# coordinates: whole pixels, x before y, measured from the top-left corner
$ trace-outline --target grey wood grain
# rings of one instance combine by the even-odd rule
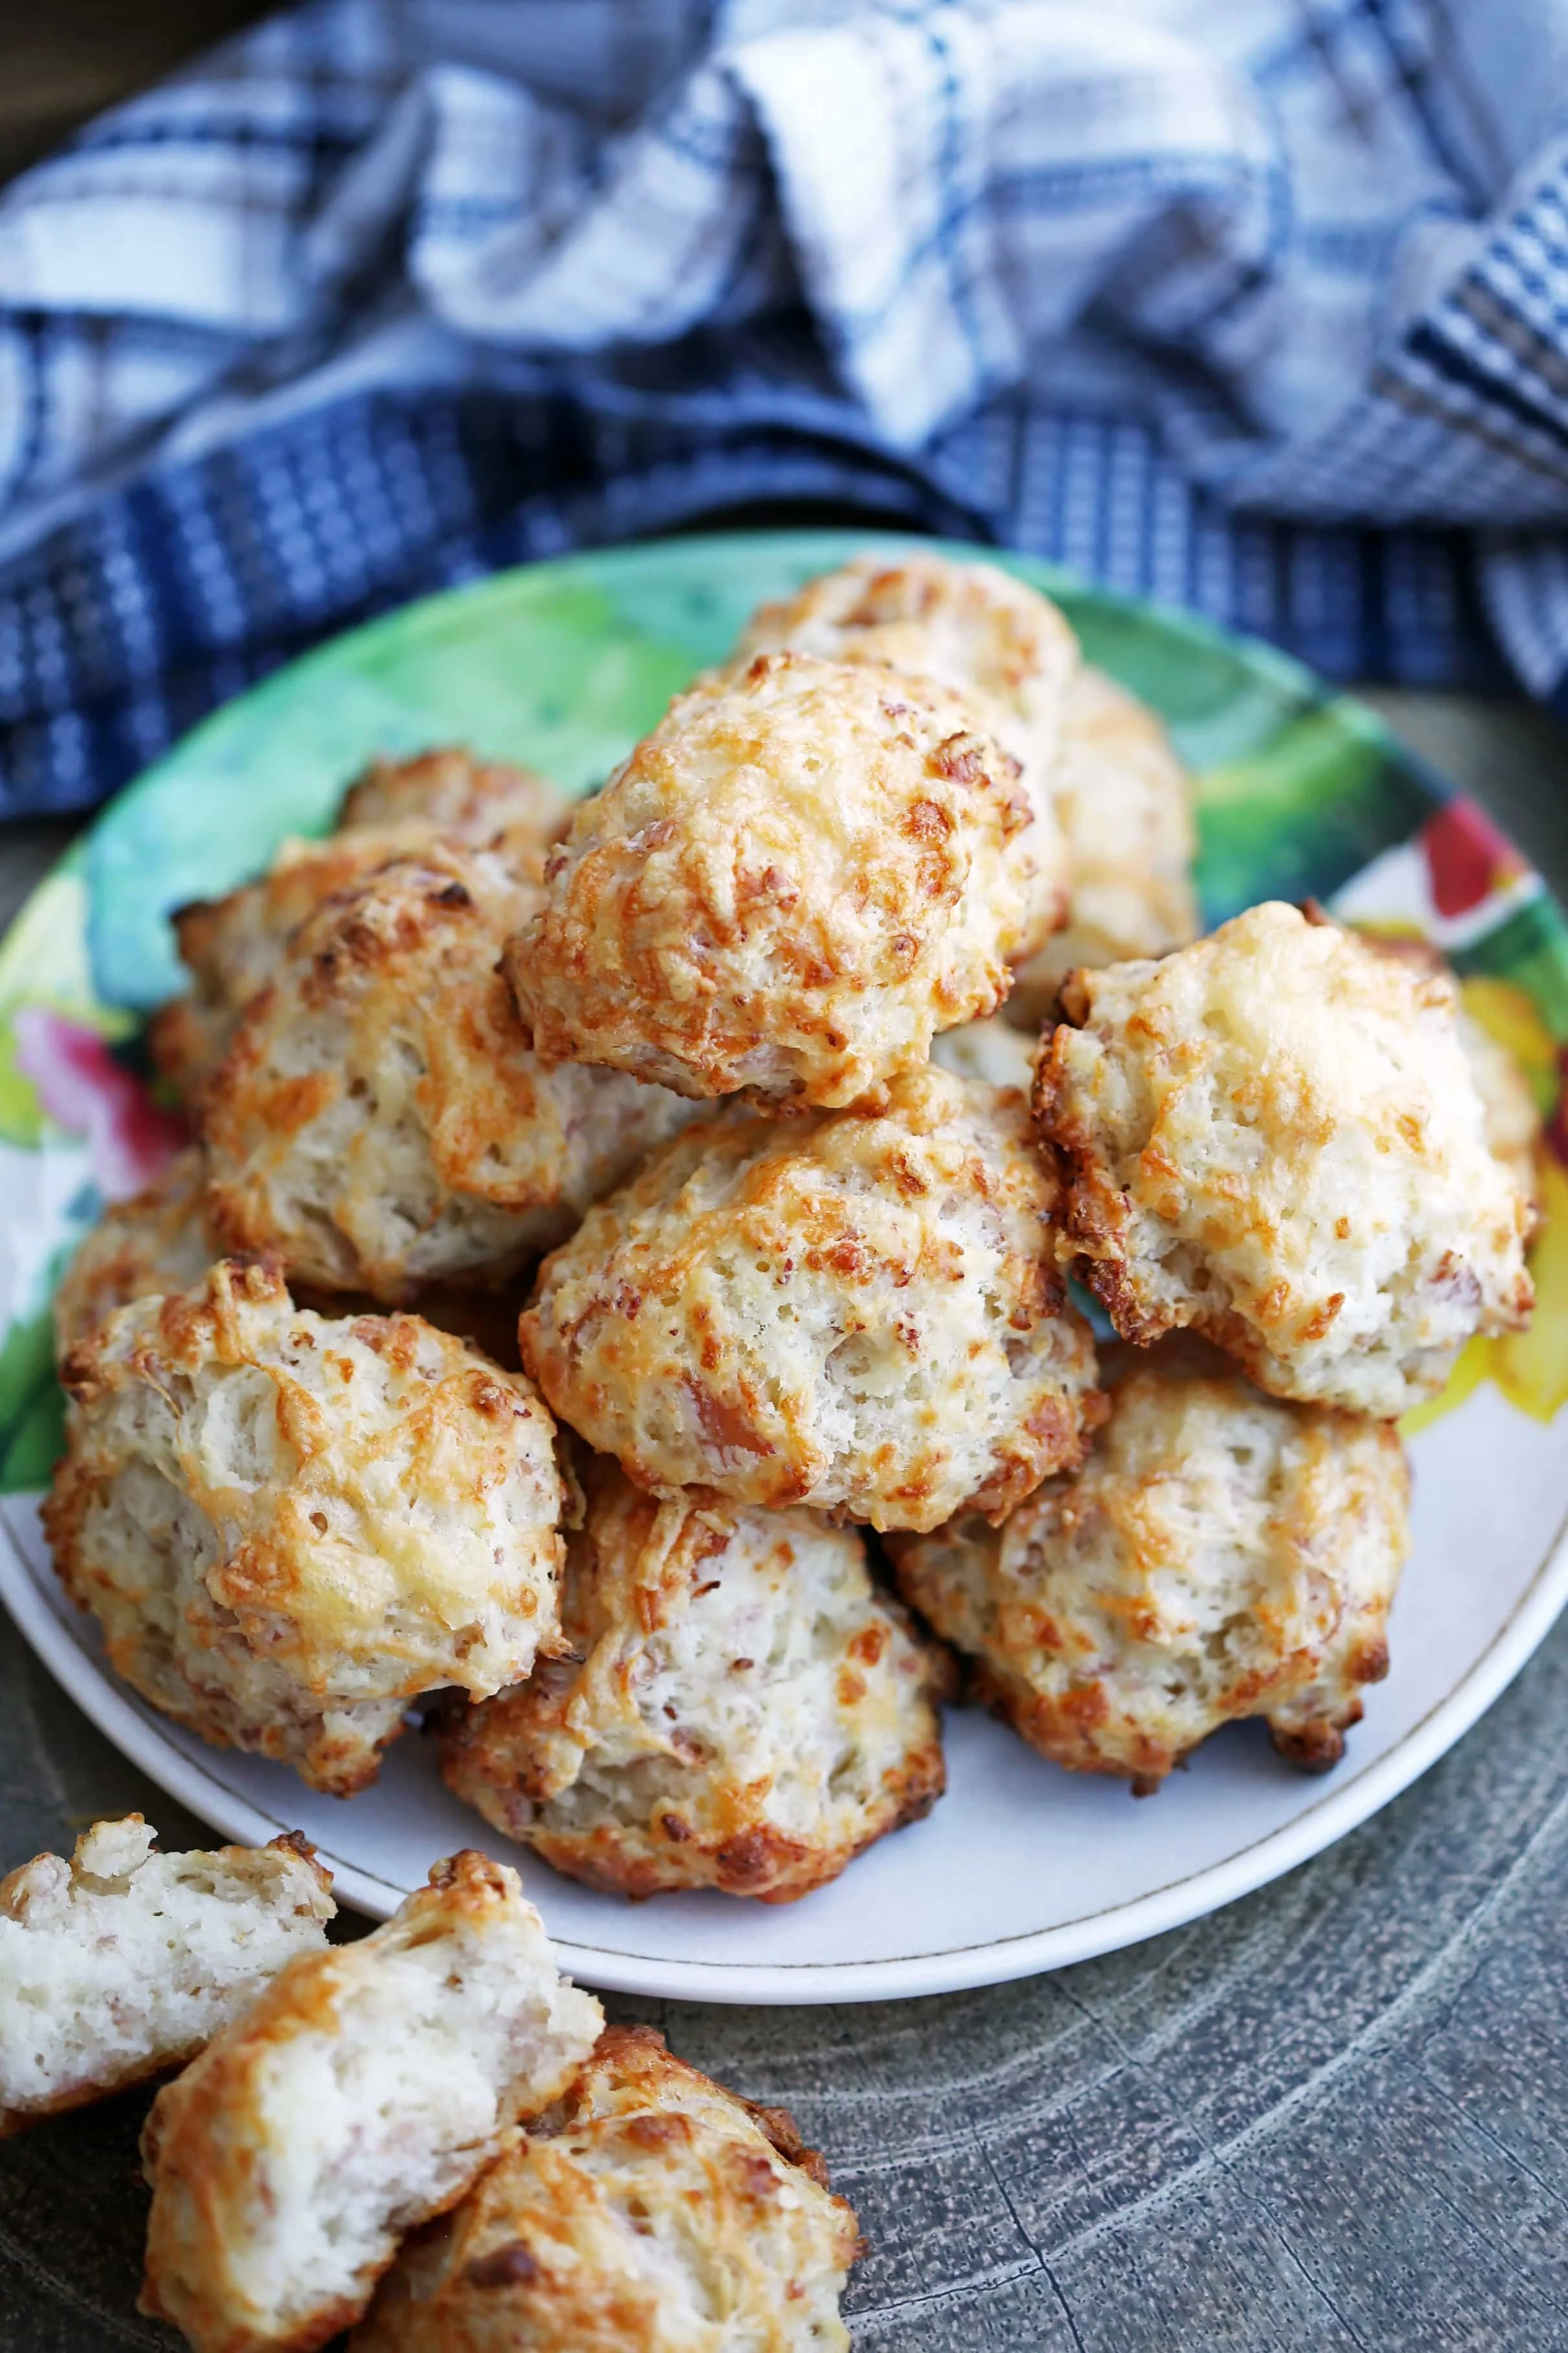
[[[941,2000],[833,2010],[760,2010],[612,2000],[613,2013],[658,2023],[678,2051],[752,2096],[792,2106],[859,2211],[870,2249],[850,2293],[857,2353],[1566,2353],[1568,2335],[1568,1625],[1563,1626],[1483,1723],[1415,1788],[1324,1857],[1209,1920],[1093,1964],[1010,1987]],[[0,2145],[0,2345],[9,2353],[66,2353],[173,2342],[132,2313],[144,2198],[134,2171],[142,2094]],[[90,1819],[140,1803],[173,1844],[200,1834],[91,1729],[0,1620],[0,1866],[68,1840]],[[1537,713],[1436,698],[1378,698],[1426,752],[1494,807],[1563,889],[1568,860],[1560,739]],[[22,870],[0,835],[0,901]]]

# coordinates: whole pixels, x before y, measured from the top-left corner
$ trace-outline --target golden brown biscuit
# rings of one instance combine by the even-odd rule
[[[1255,908],[1160,963],[1134,962],[1071,976],[1062,993],[1066,1018],[1042,1047],[1035,1103],[1042,1132],[1061,1152],[1068,1181],[1062,1211],[1066,1241],[1124,1338],[1143,1342],[1186,1325],[1219,1342],[1270,1392],[1392,1417],[1437,1392],[1464,1339],[1526,1323],[1533,1296],[1522,1257],[1529,1208],[1515,1181],[1487,1149],[1482,1108],[1456,1032],[1452,985],[1380,955],[1338,927],[1275,902]]]
[[[224,1252],[207,1209],[205,1151],[190,1146],[139,1195],[110,1208],[83,1239],[56,1290],[54,1314],[58,1361],[118,1308],[145,1296],[189,1289]],[[501,1283],[481,1290],[438,1284],[419,1287],[417,1311],[425,1321],[464,1340],[510,1370],[520,1369],[516,1326],[523,1298],[521,1285]],[[376,1314],[380,1305],[370,1294],[318,1290],[295,1279],[290,1287],[296,1304],[333,1315]]]
[[[459,2208],[406,2246],[352,2342],[352,2353],[848,2353],[838,2302],[860,2243],[852,2209],[829,2191],[823,2160],[802,2144],[786,2112],[752,2106],[672,2056],[648,2027],[608,2027],[584,2072],[555,2107],[512,2138]]]
[[[1059,609],[1037,591],[996,565],[912,549],[893,558],[866,555],[812,581],[793,598],[759,607],[741,638],[735,668],[761,654],[791,650],[831,660],[871,662],[938,681],[970,700],[987,733],[1017,760],[1033,821],[1016,838],[1011,852],[1025,880],[1030,915],[1018,954],[1035,950],[1065,917],[1069,871],[1057,789],[1059,744],[1078,661],[1077,639]]]
[[[737,1503],[833,1508],[879,1527],[929,1528],[965,1506],[1000,1517],[1048,1472],[1077,1461],[1098,1406],[1089,1328],[1068,1304],[1051,1257],[1052,1179],[1031,1143],[1023,1097],[961,1081],[931,1067],[895,1083],[885,1115],[819,1114],[778,1120],[733,1113],[679,1136],[587,1218],[573,1240],[546,1261],[521,1330],[524,1359],[564,1419],[651,1491],[706,1484]]]
[[[553,1454],[553,1424],[531,1386],[412,1315],[331,1321],[295,1307],[275,1268],[220,1261],[198,1289],[122,1309],[68,1358],[63,1376],[74,1404],[43,1522],[66,1592],[100,1620],[111,1665],[147,1699],[212,1740],[291,1761],[312,1786],[344,1794],[375,1778],[379,1749],[399,1732],[409,1698],[453,1683],[479,1697],[528,1675],[537,1652],[556,1647],[564,1493]]]
[[[1406,1465],[1393,1425],[1324,1408],[1285,1403],[1262,1396],[1220,1357],[1191,1343],[1165,1342],[1150,1356],[1130,1351],[1110,1377],[1110,1417],[1080,1470],[1047,1482],[997,1530],[973,1516],[893,1544],[901,1589],[938,1631],[977,1662],[977,1691],[1041,1753],[1070,1769],[1122,1775],[1147,1791],[1223,1722],[1261,1715],[1283,1753],[1312,1770],[1339,1761],[1344,1730],[1362,1718],[1361,1688],[1387,1672],[1386,1620],[1408,1547]]]
[[[184,1096],[195,1100],[227,1050],[244,1009],[273,978],[293,933],[324,901],[395,859],[416,853],[427,841],[427,828],[416,825],[359,829],[319,841],[289,839],[280,846],[268,873],[218,900],[189,902],[173,919],[181,958],[193,977],[193,988],[159,1008],[148,1022],[147,1039],[154,1066]]]
[[[196,2353],[311,2353],[362,2314],[404,2232],[460,2200],[501,2145],[509,2126],[558,2097],[591,2052],[603,2022],[598,2002],[560,1977],[536,1911],[522,1897],[516,1873],[468,1851],[437,1865],[388,1923],[363,1939],[292,1961],[249,2010],[158,2096],[142,2138],[152,2194],[142,2310],[179,2327]]]
[[[338,835],[353,830],[418,824],[427,828],[426,840],[447,836],[477,847],[504,829],[520,843],[527,839],[542,849],[557,839],[571,813],[567,797],[548,779],[519,765],[481,761],[464,748],[447,745],[399,760],[376,758],[346,790],[334,825]]]
[[[578,816],[547,867],[547,899],[510,944],[506,964],[541,1059],[606,1064],[701,1099],[745,1089],[767,1101],[876,1107],[893,1077],[925,1061],[934,1032],[996,1008],[1029,916],[1010,847],[1030,818],[1014,761],[981,732],[971,707],[943,687],[887,670],[779,654],[689,691]]]
[[[765,1513],[697,1489],[661,1504],[633,1487],[607,1457],[586,1467],[586,1523],[569,1536],[562,1613],[568,1656],[539,1667],[529,1683],[467,1710],[447,1733],[443,1767],[447,1784],[497,1828],[571,1876],[635,1896],[704,1884],[772,1902],[791,1901],[838,1874],[865,1846],[930,1810],[945,1784],[937,1705],[949,1663],[871,1584],[861,1538],[807,1511]]]
[[[115,1310],[142,1296],[184,1289],[199,1280],[221,1250],[206,1216],[205,1156],[199,1147],[190,1147],[176,1155],[160,1176],[133,1198],[110,1206],[81,1241],[58,1285],[53,1306],[57,1360],[61,1360]]]
[[[185,1094],[195,1093],[222,1060],[244,1008],[274,976],[290,936],[324,900],[395,859],[418,855],[441,837],[476,847],[504,834],[505,855],[523,871],[538,875],[545,851],[565,825],[570,805],[556,787],[525,769],[478,763],[468,753],[444,749],[402,762],[377,762],[348,790],[334,833],[322,840],[292,838],[282,842],[267,874],[217,900],[191,902],[173,919],[181,957],[194,976],[193,990],[161,1008],[149,1025],[149,1043],[156,1068]]]
[[[1067,688],[1060,744],[1050,781],[1071,867],[1071,903],[1067,922],[1020,970],[1006,1008],[1010,1021],[1037,1028],[1053,1005],[1062,979],[1076,965],[1098,967],[1128,958],[1160,955],[1194,938],[1202,927],[1190,872],[1197,847],[1191,783],[1159,718],[1107,674],[1084,665]]]
[[[239,2014],[289,1958],[324,1945],[324,1923],[334,1915],[330,1878],[303,1840],[290,1834],[263,1847],[165,1854],[153,1852],[154,1833],[140,1814],[97,1823],[77,1840],[72,1859],[43,1853],[0,1881],[0,2137],[41,2117],[81,2105],[185,2062]]]
[[[1513,1055],[1467,1010],[1461,1000],[1457,1016],[1458,1035],[1483,1111],[1484,1134],[1489,1149],[1509,1172],[1529,1205],[1531,1231],[1539,1222],[1542,1210],[1538,1150],[1544,1125],[1542,1112],[1523,1070]]]
[[[1538,1148],[1544,1126],[1542,1112],[1523,1069],[1514,1055],[1468,1010],[1458,977],[1439,950],[1419,934],[1357,930],[1356,934],[1371,950],[1402,963],[1420,976],[1443,976],[1459,993],[1456,1018],[1458,1039],[1482,1106],[1486,1141],[1493,1155],[1510,1170],[1530,1205],[1532,1229],[1542,1213]],[[1328,920],[1314,902],[1308,910],[1315,919]]]
[[[495,1282],[572,1230],[585,1208],[691,1115],[681,1099],[623,1075],[574,1066],[546,1071],[528,1048],[498,961],[506,934],[537,902],[536,890],[496,853],[437,844],[421,859],[397,861],[319,908],[288,946],[272,986],[250,1006],[204,1101],[213,1215],[230,1249],[273,1252],[305,1281],[396,1303],[437,1280]]]

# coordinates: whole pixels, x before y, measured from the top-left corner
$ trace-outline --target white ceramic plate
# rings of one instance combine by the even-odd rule
[[[1152,1799],[1051,1767],[994,1721],[970,1711],[948,1716],[951,1792],[928,1820],[879,1844],[833,1885],[789,1907],[759,1906],[704,1894],[632,1904],[574,1885],[497,1838],[445,1791],[417,1733],[393,1747],[377,1787],[345,1803],[313,1795],[285,1767],[205,1746],[150,1711],[104,1670],[92,1625],[61,1600],[37,1527],[35,1492],[57,1439],[58,1404],[47,1369],[46,1303],[63,1250],[135,1157],[142,1103],[122,1058],[142,1012],[168,986],[163,907],[237,879],[282,830],[323,814],[347,774],[372,750],[450,737],[455,701],[482,749],[530,756],[573,782],[597,772],[687,673],[722,649],[749,603],[842,557],[849,543],[823,533],[683,543],[541,567],[414,610],[328,649],[223,713],[116,805],[25,912],[0,956],[0,1310],[8,1323],[0,1382],[0,1591],[24,1636],[96,1724],[159,1785],[229,1837],[254,1841],[298,1827],[316,1843],[347,1902],[384,1916],[440,1855],[468,1843],[521,1864],[568,1967],[587,1983],[655,1995],[753,2002],[846,2001],[938,1992],[1018,1977],[1086,1957],[1185,1922],[1268,1882],[1363,1821],[1448,1748],[1521,1669],[1568,1597],[1568,1452],[1553,1425],[1568,1307],[1556,1245],[1538,1267],[1545,1318],[1531,1355],[1473,1349],[1439,1414],[1414,1437],[1415,1551],[1390,1629],[1394,1665],[1332,1776],[1304,1779],[1277,1758],[1257,1725],[1220,1735]],[[1535,882],[1463,807],[1436,808],[1430,786],[1356,706],[1331,701],[1295,666],[1173,617],[1087,594],[1035,572],[1065,596],[1091,650],[1163,707],[1201,778],[1205,901],[1215,916],[1268,890],[1313,887],[1360,916],[1419,924],[1452,949],[1480,985],[1478,1006],[1515,1040],[1546,1092],[1559,1014],[1568,1025],[1568,960],[1560,917]],[[531,625],[550,640],[534,680],[517,678]],[[575,649],[563,700],[561,631]],[[1563,1208],[1568,1177],[1553,1168],[1551,1198]]]

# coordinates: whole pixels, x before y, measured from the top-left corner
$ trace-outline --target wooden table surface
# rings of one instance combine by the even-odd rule
[[[791,2104],[859,2208],[872,2248],[852,2291],[857,2353],[1565,2353],[1568,2330],[1568,1624],[1479,1726],[1415,1788],[1330,1853],[1211,1920],[1058,1976],[976,1994],[854,2010],[753,2011],[612,2000],[611,2012],[659,2023],[678,2049],[755,2097]],[[7,2353],[77,2353],[173,2344],[169,2333],[132,2315],[142,2213],[133,2148],[146,2099],[136,2094],[0,2146],[0,2347]],[[240,0],[67,0],[0,20],[0,177],[80,119],[256,12]],[[90,1819],[140,1805],[174,1845],[203,1834],[108,1746],[10,1635],[0,1638],[0,1867],[70,1839]],[[1568,766],[1555,724],[1521,703],[1371,692],[1416,749],[1489,805],[1532,858],[1568,893]],[[71,833],[68,824],[0,828],[0,921],[9,914]]]
[[[255,0],[8,0],[0,10],[0,181],[55,147],[76,125],[166,73],[188,57],[268,12]]]

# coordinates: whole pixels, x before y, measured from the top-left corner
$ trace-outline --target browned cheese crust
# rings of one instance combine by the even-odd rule
[[[948,1662],[871,1583],[861,1538],[806,1511],[763,1512],[697,1489],[663,1504],[633,1488],[613,1462],[600,1456],[585,1470],[586,1522],[569,1535],[562,1621],[569,1655],[541,1665],[528,1683],[464,1712],[446,1736],[444,1769],[448,1785],[503,1833],[528,1845],[567,1875],[637,1897],[697,1885],[773,1902],[791,1901],[837,1875],[867,1845],[930,1810],[945,1784],[937,1701],[947,1682]]]
[[[860,2242],[852,2209],[829,2191],[821,2158],[803,2146],[786,2112],[752,2106],[670,2055],[653,2029],[609,2027],[576,2083],[557,2106],[515,2137],[460,2208],[408,2243],[353,2342],[353,2353],[849,2353],[838,2300]]]
[[[53,1304],[57,1361],[61,1361],[119,1308],[149,1294],[182,1290],[197,1281],[221,1251],[206,1213],[205,1155],[197,1146],[179,1153],[156,1179],[130,1199],[110,1206],[83,1239],[60,1280]]]
[[[1457,1031],[1453,983],[1376,954],[1342,927],[1278,902],[1259,905],[1160,962],[1131,962],[1070,976],[1062,993],[1065,1018],[1041,1045],[1035,1101],[1040,1129],[1065,1162],[1064,1240],[1124,1338],[1141,1343],[1187,1326],[1219,1343],[1271,1392],[1394,1418],[1439,1390],[1467,1338],[1522,1326],[1533,1302],[1523,1254],[1531,1206],[1512,1173],[1489,1150],[1484,1110]]]
[[[836,1509],[881,1528],[929,1528],[965,1505],[998,1518],[1049,1472],[1077,1461],[1099,1409],[1089,1331],[1068,1303],[1051,1255],[1052,1179],[1031,1143],[1024,1099],[929,1068],[897,1083],[886,1115],[820,1114],[781,1120],[731,1114],[680,1135],[586,1219],[575,1238],[547,1261],[521,1331],[524,1358],[561,1416],[650,1491],[705,1484],[735,1502]]]
[[[1515,1055],[1474,1016],[1466,1000],[1465,987],[1440,951],[1419,934],[1358,931],[1357,935],[1375,953],[1394,959],[1424,977],[1440,976],[1458,991],[1457,1034],[1483,1109],[1485,1139],[1492,1154],[1511,1173],[1528,1202],[1532,1233],[1543,1213],[1539,1149],[1545,1122],[1526,1072]]]
[[[1080,1470],[1047,1482],[997,1530],[965,1517],[925,1536],[894,1539],[901,1590],[935,1629],[974,1661],[973,1688],[1043,1755],[1072,1770],[1122,1775],[1146,1792],[1221,1724],[1262,1715],[1280,1751],[1309,1770],[1338,1762],[1345,1731],[1362,1717],[1361,1689],[1387,1672],[1387,1617],[1408,1547],[1408,1476],[1395,1428],[1352,1413],[1283,1402],[1260,1394],[1215,1353],[1180,1340],[1121,1356],[1110,1376],[1110,1418]]]
[[[530,842],[542,850],[559,836],[569,817],[569,803],[557,786],[536,773],[515,764],[479,761],[465,748],[442,746],[402,760],[376,759],[346,790],[335,819],[338,835],[366,828],[419,823],[427,828],[426,840],[447,836],[477,846],[504,829],[519,847]]]
[[[288,946],[273,983],[249,1008],[204,1101],[214,1217],[230,1249],[271,1251],[308,1282],[398,1303],[434,1281],[495,1283],[571,1230],[585,1208],[689,1114],[678,1098],[624,1076],[573,1067],[547,1071],[529,1050],[498,961],[506,934],[536,902],[537,891],[498,854],[442,845],[387,867],[319,909]]]
[[[933,679],[971,700],[987,733],[1016,759],[1033,818],[1011,845],[1014,860],[1024,880],[1029,916],[1015,955],[1029,955],[1066,918],[1070,869],[1059,785],[1063,741],[1075,703],[1079,650],[1072,630],[1058,607],[1030,586],[994,565],[916,550],[894,557],[864,556],[808,583],[795,597],[760,607],[742,635],[733,670],[762,654],[790,650],[834,660],[880,663],[909,675]]]
[[[545,903],[519,926],[506,959],[524,1019],[543,1060],[602,1063],[701,1099],[745,1090],[772,1102],[877,1107],[893,1078],[925,1062],[933,1033],[995,1008],[1009,984],[1006,965],[1027,929],[1026,894],[1010,847],[1031,818],[1014,761],[986,735],[971,704],[938,684],[885,669],[784,655],[761,657],[739,676],[717,676],[683,695],[595,799],[580,807],[565,842],[551,855]]]
[[[216,900],[194,902],[176,913],[174,925],[181,957],[193,977],[192,990],[158,1009],[148,1027],[149,1048],[159,1071],[186,1095],[195,1095],[222,1060],[244,1008],[273,977],[289,937],[323,901],[395,859],[419,854],[442,836],[475,847],[502,835],[509,861],[537,875],[546,850],[567,821],[568,805],[556,787],[525,769],[478,762],[466,752],[441,749],[402,762],[377,762],[348,790],[334,832],[322,840],[289,839],[281,845],[268,873]]]
[[[100,1620],[111,1665],[144,1697],[209,1739],[290,1761],[312,1785],[342,1795],[371,1781],[413,1695],[456,1681],[480,1696],[527,1675],[538,1650],[556,1644],[564,1493],[553,1456],[554,1426],[532,1388],[413,1315],[328,1320],[295,1307],[276,1268],[220,1261],[199,1288],[121,1309],[68,1357],[62,1375],[74,1403],[43,1523],[66,1593]]]
[[[604,2020],[598,2002],[560,1977],[539,1919],[511,1871],[468,1850],[432,1867],[430,1881],[370,1936],[298,1958],[155,2100],[142,2137],[142,2163],[153,2193],[140,2309],[179,2327],[197,2353],[312,2353],[363,2314],[403,2234],[462,2200],[517,2121],[557,2100],[593,2051]]]

